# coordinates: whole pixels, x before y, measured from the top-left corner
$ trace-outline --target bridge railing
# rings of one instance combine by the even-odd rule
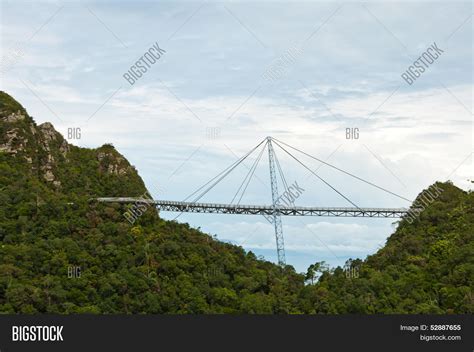
[[[160,210],[167,211],[194,212],[224,213],[227,214],[267,214],[271,214],[274,210],[273,206],[267,205],[230,204],[214,203],[198,203],[178,201],[160,200],[154,200],[141,198],[125,197],[105,197],[96,199],[101,202],[138,203],[143,203],[152,204]],[[320,216],[353,216],[382,217],[400,217],[409,212],[408,208],[374,208],[338,207],[320,207],[298,206],[290,207],[280,206],[276,208],[280,214],[293,216],[297,215]]]

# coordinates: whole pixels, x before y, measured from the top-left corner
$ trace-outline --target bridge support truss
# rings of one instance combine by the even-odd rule
[[[276,242],[278,261],[279,266],[285,266],[286,264],[284,245],[284,239],[282,225],[281,216],[278,210],[278,197],[279,199],[278,189],[275,166],[275,159],[274,150],[271,141],[271,137],[267,137],[267,142],[269,162],[270,176],[271,189],[272,197],[272,213],[271,217],[274,227]]]

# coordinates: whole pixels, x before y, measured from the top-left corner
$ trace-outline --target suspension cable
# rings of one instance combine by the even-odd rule
[[[274,143],[277,145],[283,150],[300,164],[304,167],[314,175],[322,181],[328,186],[336,192],[346,200],[358,209],[360,210],[360,208],[348,198],[331,185],[326,181],[314,172],[297,158],[294,156],[283,147],[277,142]]]
[[[253,176],[261,158],[265,149],[266,144],[262,149],[255,164],[255,166],[252,173],[249,178],[245,187],[237,203],[238,204],[240,204],[240,200],[241,201],[244,194]]]
[[[375,184],[369,181],[363,179],[353,174],[348,172],[328,163],[309,154],[286,143],[281,141],[274,138],[273,137],[274,140],[287,146],[301,153],[330,167],[348,175],[359,180],[363,182],[379,189],[383,191],[391,194],[399,198],[409,202],[413,202],[405,197],[404,197],[386,189]]]
[[[196,202],[200,199],[207,193],[232,171],[250,155],[263,143],[265,142],[265,139],[261,141],[261,142],[242,157],[229,166],[216,176],[203,185],[191,194],[182,201],[185,201],[197,193],[206,186],[213,181],[217,180],[206,189],[197,196],[192,202]]]
[[[249,175],[251,174],[254,167],[258,160],[258,156],[260,155],[260,152],[257,156],[257,157],[248,171],[245,177],[237,190],[237,191],[229,204],[232,204],[235,199],[238,195],[245,183]],[[267,143],[268,142],[266,142],[262,149],[263,150],[264,150]]]
[[[287,193],[288,195],[289,191],[289,188],[285,177],[276,154],[276,151],[274,151],[274,158],[276,162],[277,168],[285,190]],[[290,203],[294,205],[294,202],[293,201]]]

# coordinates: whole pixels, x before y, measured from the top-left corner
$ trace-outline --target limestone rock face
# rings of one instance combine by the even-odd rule
[[[105,145],[101,148],[107,148],[107,150],[98,152],[97,157],[99,161],[100,168],[101,172],[104,172],[108,174],[121,175],[125,175],[129,171],[130,167],[124,158],[117,153],[113,147]]]
[[[20,161],[14,168],[21,168],[56,191],[88,192],[103,176],[112,186],[103,186],[102,190],[96,187],[99,196],[109,195],[114,191],[119,195],[127,194],[140,195],[146,189],[142,180],[135,169],[110,143],[94,149],[82,148],[71,144],[48,122],[37,125],[33,119],[21,105],[7,93],[0,91],[0,153],[15,158],[15,162]]]
[[[54,173],[57,167],[58,149],[61,156],[65,158],[70,150],[70,146],[60,133],[56,131],[51,123],[47,122],[37,126],[33,120],[22,106],[6,93],[0,91],[0,151],[14,156],[23,158],[34,172],[40,171],[40,175],[45,181],[53,184],[58,188],[61,184]]]
[[[4,142],[0,144],[0,151],[6,152],[10,154],[16,154],[21,151],[24,151],[27,143],[28,139],[23,136],[18,128],[13,128],[6,131],[5,134]]]
[[[14,122],[24,120],[26,116],[21,111],[17,111],[16,113],[14,112],[8,115],[0,117],[6,122]]]
[[[52,124],[48,122],[39,125],[38,127],[42,133],[43,134],[42,139],[45,143],[45,145],[49,146],[49,143],[54,140],[56,140],[59,134],[54,128]]]

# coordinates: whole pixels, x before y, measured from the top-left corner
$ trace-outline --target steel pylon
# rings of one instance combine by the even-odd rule
[[[267,142],[269,161],[270,177],[272,197],[272,217],[275,233],[277,251],[278,261],[279,266],[285,266],[286,262],[284,246],[284,240],[282,226],[281,216],[278,210],[279,205],[278,204],[279,195],[275,167],[275,158],[273,146],[271,137],[267,137]]]

